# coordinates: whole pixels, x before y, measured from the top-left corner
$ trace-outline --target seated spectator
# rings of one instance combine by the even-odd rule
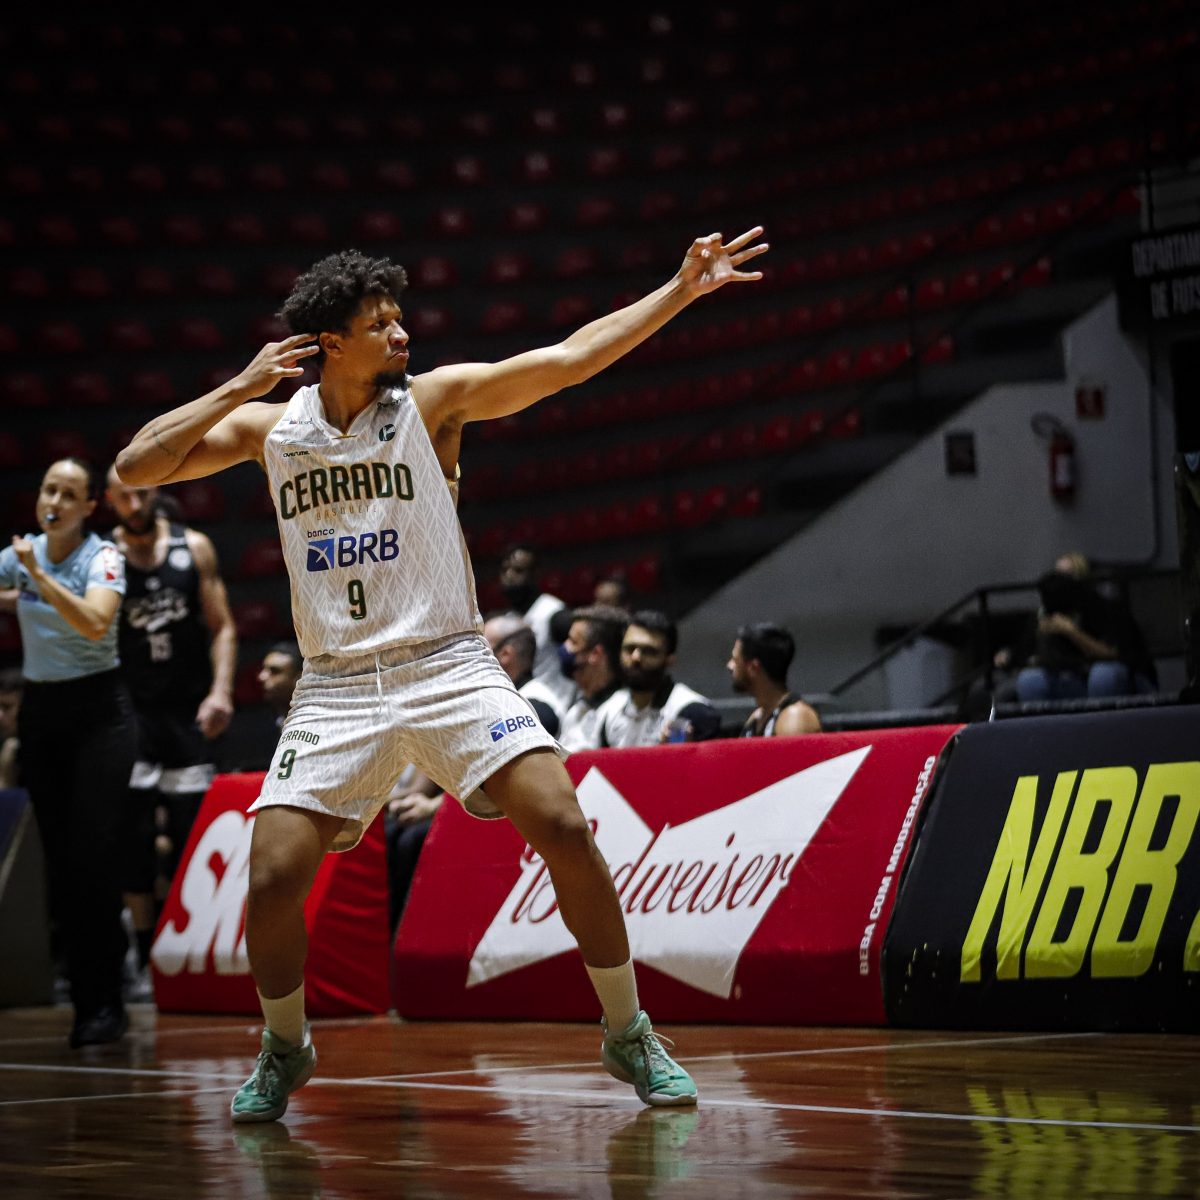
[[[393,788],[385,809],[385,831],[389,880],[389,927],[393,937],[403,913],[424,841],[444,796],[444,790],[410,763]]]
[[[599,748],[598,712],[600,707],[618,690],[621,648],[628,617],[621,610],[600,606],[591,606],[575,610],[568,634],[559,651],[562,673],[578,687],[578,698],[565,713],[558,740],[569,752]]]
[[[752,695],[757,706],[740,732],[742,737],[783,736],[820,732],[821,726],[817,712],[798,695],[787,689],[787,674],[795,652],[794,640],[787,630],[770,623],[743,625],[738,631],[727,667],[734,691]]]
[[[1152,692],[1157,681],[1153,661],[1129,610],[1123,603],[1102,596],[1092,584],[1089,563],[1081,554],[1067,554],[1038,581],[1040,604],[1026,640],[1034,648],[1016,679],[1016,695],[1021,702],[1110,697]]]
[[[264,771],[268,769],[275,752],[282,726],[290,707],[293,691],[303,669],[303,658],[296,642],[281,642],[271,647],[264,657],[257,677],[265,706],[240,714],[226,736],[222,750],[222,769],[229,771]]]
[[[0,671],[0,788],[12,788],[18,786],[18,760],[19,740],[17,734],[17,726],[23,688],[23,680],[19,669],[10,668]]]
[[[541,723],[552,736],[558,737],[561,719],[566,709],[557,695],[531,674],[537,644],[532,629],[520,618],[512,614],[504,614],[485,621],[483,633],[496,658],[519,692],[530,704]]]
[[[676,659],[677,627],[665,614],[654,610],[643,610],[634,614],[622,640],[620,658],[622,686],[604,703],[598,714],[598,740],[601,747],[651,746],[665,742],[706,740],[716,736],[720,727],[720,714],[698,693],[686,685],[675,681],[669,672]]]
[[[598,580],[594,588],[593,604],[616,608],[629,611],[630,592],[628,582],[623,574],[615,574]]]
[[[551,637],[550,620],[567,607],[558,596],[541,592],[537,584],[537,562],[535,549],[526,545],[516,545],[509,548],[501,560],[499,578],[500,586],[513,613],[522,618],[534,633],[537,647],[532,674],[557,695],[562,708],[573,702],[572,687],[559,670],[557,648],[559,643]]]

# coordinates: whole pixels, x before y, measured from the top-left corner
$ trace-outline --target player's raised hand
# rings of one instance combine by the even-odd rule
[[[281,379],[301,377],[304,367],[296,364],[301,360],[319,352],[320,346],[315,340],[315,335],[297,334],[280,341],[266,344],[234,381],[239,389],[250,399],[266,395]]]
[[[755,281],[762,278],[762,271],[742,271],[738,269],[743,263],[769,250],[768,243],[749,244],[764,232],[763,227],[757,226],[725,244],[722,233],[715,233],[695,240],[686,255],[678,277],[700,294],[711,292],[729,282]]]

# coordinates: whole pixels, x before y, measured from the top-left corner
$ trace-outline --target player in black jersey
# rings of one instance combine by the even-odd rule
[[[211,741],[225,731],[233,714],[233,685],[237,653],[236,631],[211,540],[206,535],[169,520],[159,509],[157,488],[136,488],[123,484],[111,468],[107,480],[107,499],[118,519],[111,538],[125,556],[127,588],[120,615],[119,650],[122,671],[133,699],[138,729],[138,752],[130,783],[129,821],[124,841],[124,886],[138,944],[139,966],[146,968],[156,917],[154,886],[158,872],[156,841],[159,809],[163,810],[170,847],[165,874],[171,876],[214,772]]]

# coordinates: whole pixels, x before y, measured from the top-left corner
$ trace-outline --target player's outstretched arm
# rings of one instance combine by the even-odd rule
[[[263,440],[279,416],[278,405],[246,403],[268,394],[281,379],[301,376],[304,370],[297,362],[320,351],[312,336],[303,333],[263,347],[244,371],[217,389],[148,422],[117,457],[116,466],[118,477],[129,486],[148,487],[207,476],[243,461],[260,458]]]
[[[555,392],[588,379],[636,347],[699,296],[716,290],[727,283],[760,280],[762,272],[739,270],[744,263],[768,250],[767,242],[752,244],[764,230],[758,226],[727,243],[720,232],[694,240],[678,272],[668,283],[633,304],[595,320],[553,346],[524,353],[495,364],[460,364],[439,368],[417,378],[414,396],[429,429],[512,414]]]

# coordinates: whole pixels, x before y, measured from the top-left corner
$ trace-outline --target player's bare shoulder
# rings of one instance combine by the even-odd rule
[[[289,402],[271,402],[255,400],[243,404],[226,418],[247,452],[247,458],[263,463],[266,439],[285,414]]]

